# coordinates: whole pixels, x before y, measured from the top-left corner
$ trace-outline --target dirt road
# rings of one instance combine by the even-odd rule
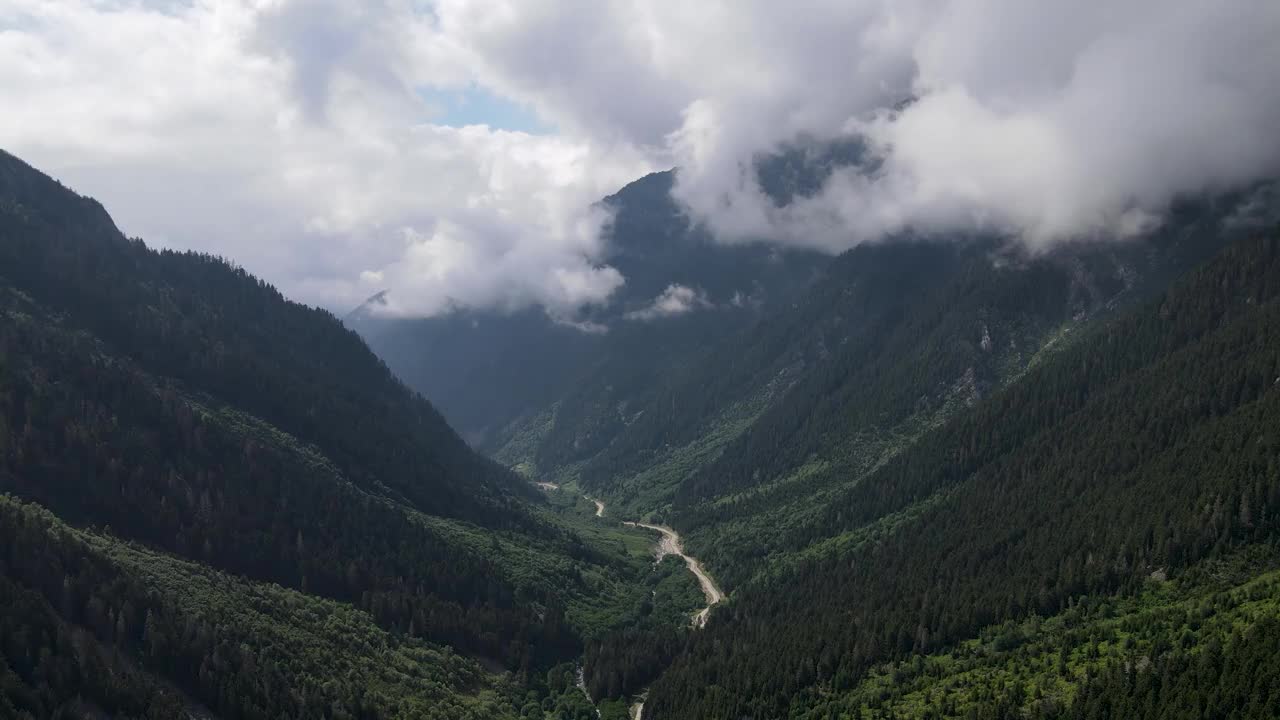
[[[700,628],[705,626],[711,607],[723,600],[725,596],[697,559],[685,553],[678,533],[670,527],[637,522],[628,522],[624,524],[658,531],[662,536],[658,546],[658,559],[670,554],[680,556],[698,580],[708,605],[693,616],[693,624]]]

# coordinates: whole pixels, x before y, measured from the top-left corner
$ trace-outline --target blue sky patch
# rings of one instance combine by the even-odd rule
[[[483,124],[495,129],[526,132],[532,134],[546,134],[552,132],[554,128],[542,121],[532,109],[501,97],[475,84],[462,89],[420,88],[418,93],[431,109],[429,119],[434,124],[456,127]]]

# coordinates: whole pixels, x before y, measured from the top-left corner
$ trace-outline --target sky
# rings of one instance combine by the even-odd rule
[[[1125,238],[1155,227],[1175,196],[1236,188],[1280,173],[1280,4],[1272,0],[842,0],[95,0],[0,0],[0,146],[105,204],[125,232],[156,246],[195,249],[227,256],[301,301],[342,312],[387,289],[386,312],[428,316],[459,306],[513,310],[537,304],[567,322],[627,282],[603,261],[609,218],[595,202],[649,171],[677,167],[674,198],[721,242],[768,242],[832,252],[910,231],[948,236],[978,230],[1000,232],[1036,251],[1083,238]],[[836,141],[861,137],[875,159],[874,170],[842,169],[814,194],[780,208],[763,194],[751,170],[755,158],[797,141]],[[674,287],[661,308],[690,307],[698,298]]]

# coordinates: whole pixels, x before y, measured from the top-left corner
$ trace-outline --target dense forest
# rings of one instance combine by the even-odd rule
[[[502,697],[455,702],[481,687],[480,668],[447,650],[380,630],[365,613],[272,586],[257,585],[106,538],[75,532],[35,507],[0,498],[5,553],[3,590],[14,603],[6,624],[4,655],[18,686],[10,691],[19,706],[38,717],[51,717],[77,696],[109,713],[137,717],[173,717],[196,699],[220,716],[255,718],[374,717],[396,714],[436,717],[490,717],[502,710]],[[164,681],[131,669],[128,655],[144,657],[147,666],[164,668]]]
[[[725,497],[745,494],[766,511],[785,508],[757,525],[785,523],[815,496],[872,465],[922,432],[1017,377],[1029,364],[1085,326],[1145,299],[1242,233],[1224,221],[1257,203],[1252,193],[1180,202],[1159,232],[1124,243],[1082,243],[1032,257],[999,236],[901,238],[891,243],[858,246],[811,274],[811,283],[784,303],[759,305],[755,321],[722,336],[704,333],[699,354],[664,358],[635,348],[629,356],[658,368],[636,373],[603,361],[551,406],[515,422],[495,457],[547,480],[574,482],[635,514],[658,512],[688,531],[710,527],[698,514]],[[697,313],[661,320],[660,339],[681,338],[698,323]],[[723,542],[692,538],[701,554],[751,541],[750,532]],[[608,331],[623,339],[628,325],[613,323]],[[740,283],[753,276],[743,268]],[[760,550],[743,548],[749,558]]]
[[[771,714],[794,712],[817,702],[823,688],[841,690],[861,681],[875,664],[954,645],[993,624],[1064,611],[1075,597],[1135,592],[1152,572],[1172,572],[1246,544],[1274,540],[1280,506],[1280,472],[1274,428],[1280,427],[1280,337],[1280,236],[1273,231],[1236,245],[1153,302],[1102,326],[1027,372],[1024,377],[926,436],[845,491],[786,539],[808,550],[799,560],[742,588],[727,609],[654,686],[649,703],[656,717],[721,717],[762,709]]]

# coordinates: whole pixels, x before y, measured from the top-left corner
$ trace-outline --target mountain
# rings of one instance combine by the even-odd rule
[[[778,306],[813,280],[826,258],[812,251],[781,251],[761,243],[726,246],[716,243],[704,228],[694,226],[669,195],[674,175],[671,171],[648,175],[601,201],[612,214],[603,261],[621,271],[627,283],[602,305],[589,307],[573,318],[557,318],[538,308],[508,313],[464,308],[426,319],[398,319],[379,316],[381,293],[344,318],[407,383],[437,403],[447,418],[478,447],[494,452],[518,439],[516,433],[531,423],[550,422],[560,434],[575,434],[579,448],[593,448],[626,413],[633,388],[653,382],[664,371],[697,358],[711,342],[752,324],[765,308]],[[530,459],[533,463],[560,463],[558,458]]]
[[[231,717],[516,717],[527,702],[572,707],[586,701],[567,676],[587,637],[654,611],[645,533],[591,524],[548,500],[524,479],[472,451],[427,401],[404,386],[358,337],[329,313],[285,300],[277,290],[224,260],[200,254],[155,251],[119,233],[104,209],[7,154],[0,154],[0,486],[1,547],[0,715],[170,717],[177,711]]]
[[[1116,712],[1157,718],[1188,702],[1238,709],[1241,717],[1267,717],[1280,709],[1266,619],[1280,601],[1274,556],[1277,479],[1271,454],[1276,357],[1270,335],[1280,198],[1273,183],[1231,193],[1180,198],[1156,231],[1127,240],[1070,243],[1037,253],[996,235],[904,237],[862,246],[804,269],[804,278],[741,320],[683,345],[689,325],[653,322],[624,353],[619,313],[592,316],[611,333],[582,339],[540,399],[502,417],[505,430],[486,433],[478,446],[520,472],[605,499],[617,514],[671,524],[731,595],[703,632],[680,638],[663,629],[608,633],[586,647],[589,686],[601,697],[633,697],[649,683],[644,717],[1104,717]],[[777,203],[816,188],[814,153],[796,149],[762,161]],[[519,364],[542,315],[507,318],[508,353],[483,356],[496,375]],[[656,183],[648,196],[623,190],[624,208],[662,206]],[[1255,661],[1273,673],[1243,684],[1225,680]],[[373,346],[412,342],[402,325]],[[461,336],[477,319],[447,318]],[[452,337],[442,330],[434,339],[443,357]],[[528,383],[548,376],[528,366]],[[671,234],[686,250],[691,237]]]
[[[722,347],[719,368],[707,366],[663,390],[648,414],[584,469],[585,485],[602,493],[637,494],[639,485],[671,521],[687,533],[691,547],[720,565],[721,579],[731,586],[758,570],[759,559],[812,540],[800,528],[839,491],[913,445],[918,438],[1013,382],[1094,325],[1140,302],[1247,230],[1223,229],[1244,202],[1236,197],[1181,206],[1162,232],[1124,244],[1070,246],[1032,257],[989,237],[860,247],[835,261],[824,281],[796,307]],[[759,396],[747,422],[725,423],[724,417],[744,417],[733,403]],[[707,459],[691,466],[686,459],[693,449]],[[750,358],[744,366],[729,365],[728,358]],[[741,367],[750,374],[725,373],[724,367]]]
[[[1280,229],[1254,229],[1210,262],[1150,301],[1101,321],[991,395],[927,431],[832,494],[779,542],[799,552],[742,584],[724,613],[690,644],[649,692],[653,718],[735,717],[745,713],[813,718],[844,714],[997,717],[1096,717],[1121,707],[1131,717],[1169,717],[1180,708],[1211,707],[1210,716],[1269,717],[1280,705],[1273,662],[1264,678],[1226,682],[1233,669],[1266,655],[1273,643],[1280,470],[1275,453],[1280,416]],[[1027,668],[986,686],[962,674],[980,665],[998,678],[1026,642]],[[908,679],[935,673],[913,687],[930,689],[903,705]]]
[[[641,391],[628,422],[583,460],[575,442],[564,467],[539,468],[633,513],[670,521],[732,595],[730,604],[684,649],[670,650],[661,638],[618,640],[674,663],[649,691],[646,717],[834,716],[923,717],[952,715],[1078,717],[1116,706],[1158,717],[1178,702],[1137,696],[1123,668],[1141,660],[1197,689],[1169,696],[1200,699],[1234,668],[1266,655],[1266,609],[1275,607],[1274,527],[1259,522],[1260,501],[1273,513],[1278,478],[1268,458],[1271,387],[1280,370],[1261,326],[1270,323],[1278,208],[1275,187],[1267,185],[1227,196],[1183,199],[1156,234],[1127,242],[1067,246],[1030,256],[995,237],[908,241],[857,248],[834,261],[807,291]],[[1280,707],[1270,677],[1232,689],[1232,702],[1263,718]],[[1227,620],[1204,632],[1195,621],[1155,625],[1152,618],[1197,607],[1211,600]],[[1101,613],[1126,613],[1124,653],[1086,638],[1116,636],[1111,616],[1079,618],[1075,605],[1087,601]],[[1007,670],[1020,659],[1053,665],[1049,676]],[[1171,298],[1211,314],[1193,321],[1175,315]],[[1096,394],[1124,394],[1106,405],[1059,405]],[[975,664],[967,650],[982,642],[991,659]],[[607,646],[588,661],[604,664],[619,653]],[[1175,577],[1170,587],[1142,582],[1150,575]],[[1238,311],[1252,318],[1217,334]],[[1135,352],[1130,368],[1109,357]],[[1137,350],[1155,332],[1165,343]],[[1171,290],[1170,283],[1217,256]],[[990,675],[975,687],[974,666]],[[1202,404],[1218,392],[1224,405]]]
[[[1238,197],[1183,203],[1160,233],[1122,243],[1086,243],[1032,256],[999,237],[922,238],[860,246],[827,263],[789,302],[760,310],[750,323],[704,342],[698,354],[663,364],[626,388],[624,412],[600,401],[597,415],[574,413],[562,407],[517,422],[511,441],[494,451],[495,457],[545,478],[572,481],[637,513],[659,512],[692,531],[708,524],[690,514],[694,508],[751,487],[756,505],[789,519],[788,496],[802,496],[800,511],[812,504],[821,483],[837,482],[859,463],[871,465],[915,435],[1017,377],[1027,366],[1089,324],[1164,288],[1171,279],[1212,254],[1235,234],[1222,231],[1222,222],[1247,201]],[[562,396],[570,409],[587,403],[577,400],[592,384]],[[747,548],[736,540],[722,545]],[[699,550],[717,552],[707,543]]]

